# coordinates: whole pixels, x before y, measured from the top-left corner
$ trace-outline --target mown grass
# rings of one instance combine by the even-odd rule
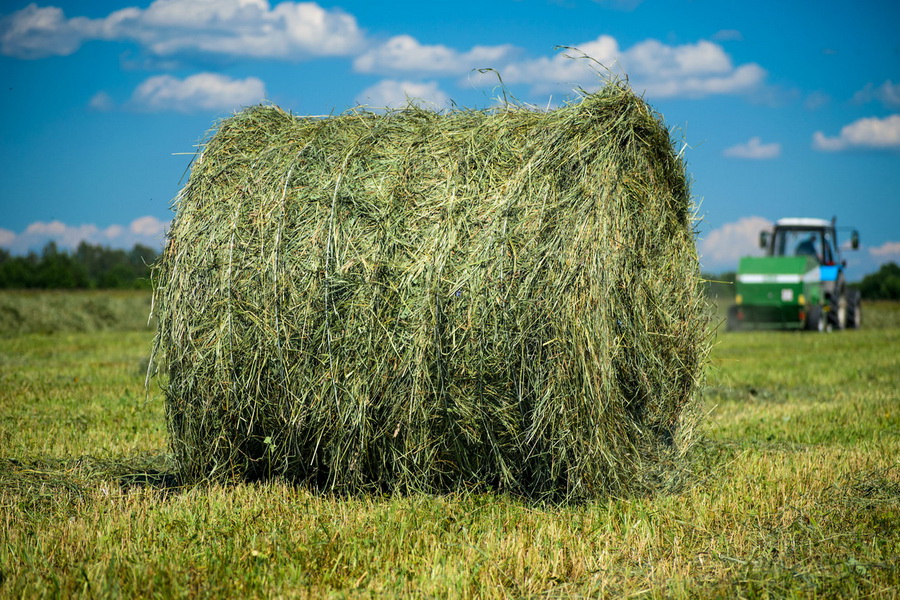
[[[152,328],[148,321],[151,304],[151,292],[136,290],[84,290],[74,291],[0,290],[0,338],[31,333],[114,331],[132,331]]]
[[[329,497],[277,481],[243,485],[178,487],[168,463],[163,401],[157,390],[146,396],[142,385],[151,335],[145,331],[10,335],[0,345],[0,597],[454,597],[467,598],[625,596],[672,597],[895,597],[900,595],[900,376],[900,311],[896,305],[867,305],[867,328],[828,335],[778,332],[720,333],[714,350],[704,400],[707,423],[692,458],[692,477],[678,494],[609,500],[579,505],[543,505],[491,494]]]

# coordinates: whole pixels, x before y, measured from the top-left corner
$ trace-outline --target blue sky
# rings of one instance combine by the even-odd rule
[[[577,47],[629,81],[665,119],[679,148],[683,143],[700,219],[698,245],[705,271],[733,269],[739,256],[755,252],[757,231],[781,216],[838,217],[838,223],[860,229],[863,246],[847,256],[853,280],[900,256],[900,4],[896,0],[843,2],[813,1],[741,3],[703,0],[463,0],[451,3],[304,2],[255,0],[55,1],[34,3],[0,0],[0,132],[0,201],[0,246],[17,253],[40,248],[49,238],[68,248],[82,241],[128,247],[137,242],[160,246],[171,208],[197,145],[216,122],[244,106],[266,100],[298,114],[331,115],[362,104],[374,107],[396,106],[410,95],[431,106],[491,107],[499,94],[495,77],[480,75],[477,68],[494,68],[517,100],[543,107],[560,105],[576,86],[595,90],[598,80],[585,61],[567,59],[557,46]]]

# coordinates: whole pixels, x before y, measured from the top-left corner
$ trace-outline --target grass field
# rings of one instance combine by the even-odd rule
[[[149,329],[56,327],[0,331],[0,597],[449,597],[472,598],[543,597],[899,597],[900,588],[900,305],[866,305],[865,329],[829,334],[770,332],[718,334],[702,404],[707,416],[684,489],[674,495],[610,500],[575,506],[539,505],[489,493],[434,496],[332,498],[276,481],[259,484],[179,488],[167,462],[163,402],[157,390],[146,395],[143,387],[150,337]]]

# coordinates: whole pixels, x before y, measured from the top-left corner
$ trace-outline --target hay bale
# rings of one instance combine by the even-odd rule
[[[355,112],[328,118],[298,118],[270,105],[251,108],[222,122],[193,166],[156,273],[157,355],[169,377],[165,389],[172,448],[184,481],[282,475],[337,491],[437,491],[481,486],[535,497],[571,500],[652,490],[691,431],[683,416],[692,403],[706,345],[689,188],[683,166],[659,117],[626,87],[613,83],[577,103],[547,112],[518,109],[433,113],[413,107],[385,114]]]

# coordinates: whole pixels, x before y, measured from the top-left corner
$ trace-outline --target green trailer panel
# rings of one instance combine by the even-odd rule
[[[805,325],[808,307],[813,304],[819,304],[822,298],[818,263],[810,256],[771,256],[767,257],[745,257],[740,260],[736,284],[736,295],[737,305],[734,310],[735,317],[742,323],[765,327],[801,327]]]

